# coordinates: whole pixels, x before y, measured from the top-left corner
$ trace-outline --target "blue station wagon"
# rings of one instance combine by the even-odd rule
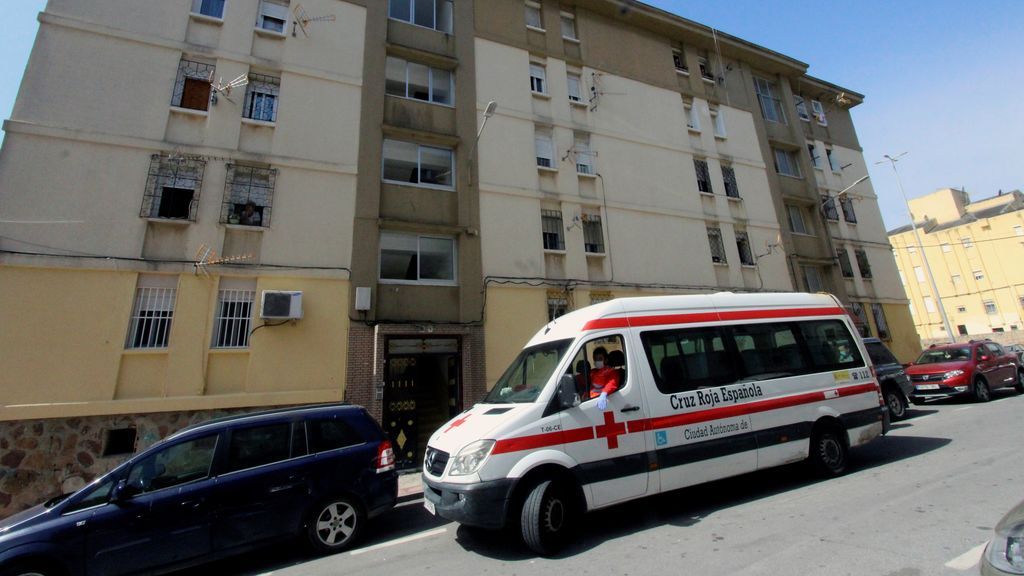
[[[213,420],[184,429],[140,453],[77,492],[51,500],[0,522],[0,575],[114,575],[175,570],[248,550],[270,540],[301,535],[319,552],[335,552],[349,547],[359,536],[367,520],[394,507],[398,495],[394,453],[385,433],[362,407],[337,404],[278,410]]]

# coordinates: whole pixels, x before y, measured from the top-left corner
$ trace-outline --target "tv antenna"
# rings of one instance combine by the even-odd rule
[[[296,38],[296,29],[301,30],[307,39],[309,36],[309,25],[316,22],[334,22],[336,18],[335,14],[330,14],[315,16],[309,16],[304,7],[300,4],[296,4],[293,10],[294,19],[293,24],[292,36]]]
[[[249,81],[247,74],[242,74],[226,83],[224,82],[223,78],[219,79],[216,83],[212,83],[211,86],[213,90],[212,100],[215,105],[217,101],[217,94],[221,95],[230,102],[235,103],[230,97],[231,91],[235,88],[247,85]]]
[[[198,249],[195,256],[195,260],[193,264],[195,273],[197,274],[201,273],[208,279],[209,275],[207,268],[209,266],[242,261],[251,259],[253,255],[249,254],[227,257],[218,256],[212,248],[205,244],[201,244]]]

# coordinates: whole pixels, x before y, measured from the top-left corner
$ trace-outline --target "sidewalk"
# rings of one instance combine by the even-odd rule
[[[421,498],[423,490],[421,478],[421,474],[419,470],[401,472],[399,476],[398,497],[398,501],[402,502]]]

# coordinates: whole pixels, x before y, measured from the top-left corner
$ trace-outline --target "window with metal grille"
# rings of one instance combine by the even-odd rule
[[[233,164],[226,164],[227,172],[224,199],[222,205],[220,222],[250,226],[268,227],[270,223],[273,197],[275,191],[277,170],[273,169]]]
[[[192,13],[199,14],[215,18],[222,19],[223,15],[225,0],[192,0]]]
[[[171,101],[172,106],[183,108],[206,111],[209,107],[213,76],[215,72],[215,65],[198,61],[190,60],[183,57],[180,61]]]
[[[857,321],[855,324],[861,336],[866,338],[871,336],[871,332],[866,311],[862,303],[858,302],[851,302],[851,309]]]
[[[202,181],[205,169],[205,161],[197,159],[178,156],[172,158],[157,154],[152,156],[141,208],[140,216],[144,218],[178,219],[192,221],[196,221],[196,213]]]
[[[842,208],[844,219],[847,223],[853,224],[857,223],[857,218],[855,213],[852,199],[847,195],[845,194],[840,197],[840,204]]]
[[[541,210],[542,224],[543,246],[545,250],[565,250],[564,239],[562,233],[562,213],[557,210]]]
[[[854,277],[854,274],[850,260],[848,251],[844,248],[839,248],[837,251],[837,257],[843,277],[848,278]]]
[[[890,335],[886,319],[882,305],[878,303],[872,303],[871,305],[874,318],[880,340],[890,340]]]
[[[711,255],[711,258],[714,263],[726,263],[727,261],[721,230],[717,227],[708,227],[707,232]]]
[[[734,168],[724,165],[721,167],[726,196],[733,198],[740,198],[740,194]]]
[[[597,214],[583,214],[583,226],[585,249],[585,253],[596,254],[603,254],[605,251],[603,240],[603,232],[601,216]]]
[[[713,193],[710,179],[708,166],[706,160],[698,159],[694,159],[694,164],[696,176],[698,191],[702,193],[711,194]]]
[[[754,265],[755,261],[751,249],[748,233],[744,231],[736,232],[736,242],[741,264],[746,265]]]
[[[176,294],[177,277],[140,275],[137,286],[131,319],[125,345],[126,349],[150,349],[167,347],[173,317]]]
[[[821,201],[822,211],[826,219],[830,221],[838,221],[839,217],[838,210],[835,202],[835,198],[827,194],[821,194]]]
[[[591,305],[612,300],[614,298],[612,292],[600,291],[591,291],[590,294],[590,301]]]
[[[855,250],[855,255],[859,269],[860,269],[861,277],[866,278],[872,278],[872,274],[871,269],[866,252],[863,250]]]
[[[786,118],[781,104],[781,100],[777,97],[778,90],[774,82],[754,76],[755,89],[763,116],[767,122],[786,123]]]
[[[272,76],[254,73],[249,75],[243,113],[244,118],[268,122],[276,122],[280,85],[280,79]]]
[[[236,283],[228,283],[225,278],[221,283],[221,287],[218,292],[218,301],[211,346],[213,348],[248,348],[255,290],[230,288]],[[236,284],[255,284],[251,282],[239,282]]]
[[[547,298],[548,319],[551,321],[567,313],[568,307],[568,299],[565,292],[557,291],[549,291]]]

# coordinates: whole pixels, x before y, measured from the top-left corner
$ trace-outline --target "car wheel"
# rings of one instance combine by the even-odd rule
[[[554,554],[564,546],[575,522],[576,510],[569,491],[561,483],[554,480],[544,480],[535,486],[528,495],[521,510],[521,532],[524,543],[533,551],[544,556]]]
[[[987,384],[983,379],[979,378],[975,382],[973,391],[975,400],[978,402],[987,402],[991,400],[991,393]]]
[[[1021,394],[1024,394],[1024,370],[1018,370],[1017,375],[1016,383],[1014,387],[1015,391]]]
[[[16,563],[0,570],[0,576],[52,576],[59,573],[47,566],[37,563]]]
[[[809,459],[816,474],[825,478],[840,476],[846,472],[848,465],[848,449],[842,437],[842,431],[835,426],[821,428],[813,433],[811,439]]]
[[[318,551],[328,553],[340,551],[349,547],[359,536],[366,521],[365,516],[360,506],[353,500],[347,497],[340,497],[327,500],[315,507],[309,521],[308,532],[309,539],[313,547]]]
[[[891,388],[886,390],[884,394],[886,404],[889,410],[892,420],[901,420],[905,418],[908,406],[905,397],[899,392]]]

